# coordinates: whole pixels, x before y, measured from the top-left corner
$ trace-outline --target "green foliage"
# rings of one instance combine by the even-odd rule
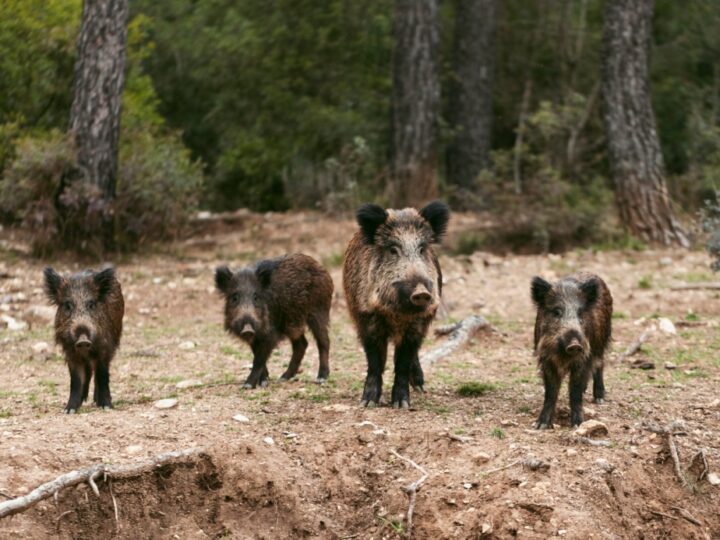
[[[497,389],[496,385],[491,383],[475,382],[468,382],[460,385],[457,389],[457,394],[462,397],[479,397],[484,395]]]
[[[505,438],[506,437],[506,433],[505,432],[502,428],[498,427],[494,427],[489,434],[493,437],[501,440]]]

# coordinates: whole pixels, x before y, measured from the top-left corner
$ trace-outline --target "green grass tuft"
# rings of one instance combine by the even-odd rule
[[[477,397],[482,396],[497,389],[496,385],[491,383],[475,382],[468,382],[460,385],[457,389],[457,394],[462,397]]]

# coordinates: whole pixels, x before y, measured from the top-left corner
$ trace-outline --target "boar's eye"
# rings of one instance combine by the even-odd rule
[[[552,314],[556,317],[562,317],[563,313],[563,312],[562,308],[557,307],[552,310]]]
[[[86,307],[88,310],[92,310],[95,309],[96,305],[96,301],[94,300],[90,300],[86,302]]]
[[[70,312],[72,311],[74,306],[72,301],[66,301],[62,303],[62,309],[66,312]]]
[[[389,248],[390,253],[395,256],[399,256],[400,254],[400,250],[399,246],[395,245],[391,245]]]
[[[232,304],[236,304],[239,303],[240,299],[240,294],[238,293],[233,293],[230,297],[229,299]]]
[[[257,292],[256,291],[253,295],[253,302],[256,303],[259,301],[259,296]]]
[[[425,255],[428,246],[424,243],[419,246],[419,251],[420,255]]]

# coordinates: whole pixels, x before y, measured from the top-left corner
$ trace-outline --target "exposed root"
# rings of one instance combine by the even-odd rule
[[[396,450],[392,449],[389,451],[395,456],[409,464],[421,472],[422,476],[414,482],[405,486],[403,489],[410,499],[406,517],[407,529],[407,536],[411,538],[413,523],[413,516],[417,493],[418,490],[428,477],[427,471],[422,467],[408,458],[399,454]]]
[[[671,508],[680,514],[680,516],[689,522],[698,526],[702,526],[702,523],[693,516],[686,510],[682,508],[673,506]]]
[[[650,329],[644,331],[635,342],[632,343],[619,357],[619,362],[624,362],[628,357],[632,356],[641,350],[642,345],[649,340],[649,338],[654,334],[654,329]]]
[[[106,478],[124,478],[136,476],[172,462],[193,460],[202,453],[200,449],[187,449],[159,454],[150,459],[133,464],[125,465],[109,465],[100,463],[84,469],[72,471],[63,475],[32,490],[29,494],[0,503],[0,519],[25,510],[42,500],[51,497],[57,497],[57,493],[61,490],[84,482],[88,483],[98,497],[99,490],[94,480],[104,473]]]
[[[489,329],[498,332],[484,317],[476,315],[471,315],[458,323],[441,326],[435,329],[435,334],[439,336],[445,335],[449,335],[448,340],[422,355],[420,361],[423,367],[430,366],[437,361],[451,354],[458,349],[465,346],[475,335],[480,329]]]
[[[480,473],[485,475],[501,471],[512,467],[521,463],[523,461],[521,460],[515,460],[507,465],[483,471]]]

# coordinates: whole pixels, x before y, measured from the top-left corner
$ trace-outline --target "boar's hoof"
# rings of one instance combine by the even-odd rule
[[[424,388],[422,384],[413,384],[411,381],[411,385],[414,390],[420,393],[424,393]]]
[[[405,409],[409,409],[410,407],[409,401],[404,399],[398,402],[393,402],[393,408],[398,409],[398,408]]]
[[[284,374],[279,378],[279,382],[283,383],[291,381],[294,377],[295,376],[290,376],[286,374]]]
[[[104,405],[100,408],[103,410],[108,411],[112,409],[113,407],[110,405]]]
[[[260,381],[259,386],[262,388],[264,388],[268,386],[269,385],[269,381],[268,379],[264,379]]]
[[[600,398],[598,397],[593,399],[593,403],[598,404],[604,404],[605,402],[604,398]]]
[[[360,403],[361,408],[373,408],[377,406],[379,404],[375,401],[363,399]]]
[[[327,378],[323,377],[319,377],[315,380],[316,384],[321,385],[325,384],[327,382]]]
[[[62,411],[66,414],[74,414],[76,413],[76,409],[72,408],[67,408]]]
[[[247,382],[242,385],[243,390],[244,389],[253,389],[254,387],[255,386],[250,383]]]
[[[539,422],[537,422],[535,426],[536,429],[541,430],[552,429],[552,424],[548,424]]]

